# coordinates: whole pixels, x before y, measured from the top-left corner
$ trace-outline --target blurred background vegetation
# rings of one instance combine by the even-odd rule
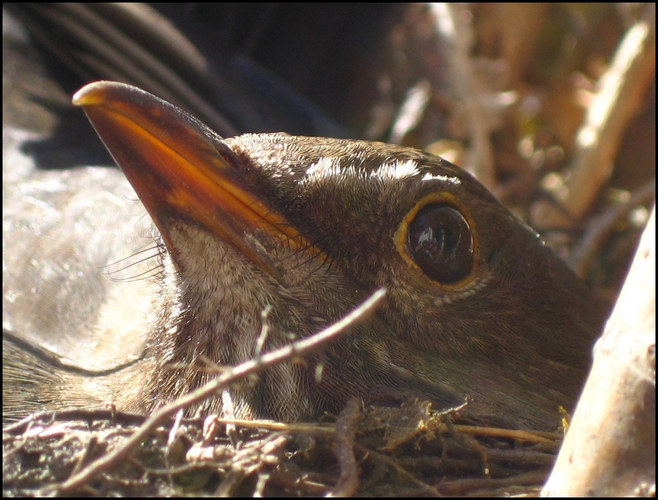
[[[283,131],[292,134],[338,136],[399,143],[436,153],[470,171],[518,216],[534,227],[577,272],[613,300],[623,279],[654,197],[655,159],[655,8],[653,4],[257,4],[154,4],[141,14],[143,25],[134,29],[111,7],[47,7],[40,5],[19,9],[36,41],[55,57],[45,57],[45,64],[58,75],[67,97],[86,82],[99,78],[127,81],[183,106],[226,136],[246,132]],[[96,33],[104,34],[105,26],[92,23],[107,23],[135,41],[140,50],[151,50],[159,64],[187,83],[200,98],[194,101],[169,90],[166,76],[144,77],[152,69],[139,59],[128,69],[131,51],[122,47],[114,63],[105,51],[94,52]],[[144,31],[164,32],[168,22],[196,47],[178,60],[171,54],[185,45],[168,34],[169,47],[145,37]],[[110,37],[104,42],[111,48],[120,45]]]
[[[216,44],[262,65],[326,112],[349,137],[400,143],[434,152],[471,171],[520,217],[536,228],[579,273],[613,299],[620,285],[654,197],[655,161],[655,6],[636,4],[475,4],[459,5],[400,4],[199,6],[190,9],[184,23],[199,23],[207,29],[201,37],[208,41],[214,32]],[[649,26],[645,38],[638,41],[637,26]],[[214,27],[207,19],[220,19]]]
[[[337,136],[399,143],[433,152],[470,171],[516,214],[542,234],[551,246],[584,278],[613,300],[620,286],[655,195],[655,8],[654,4],[368,4],[188,3],[184,4],[152,4],[144,10],[98,4],[17,5],[6,7],[20,18],[44,56],[43,63],[62,85],[64,105],[75,90],[93,79],[112,79],[131,83],[184,107],[225,136],[248,132],[282,131],[299,135]],[[83,120],[79,132],[62,134],[62,141],[82,136],[77,148],[96,147]],[[174,79],[187,83],[190,92],[178,92]],[[132,57],[142,51],[152,59]],[[13,88],[4,81],[5,94]]]

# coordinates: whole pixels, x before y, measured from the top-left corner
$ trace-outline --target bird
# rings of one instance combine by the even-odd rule
[[[5,187],[3,311],[3,415],[16,416],[37,410],[114,404],[118,409],[148,413],[202,385],[215,375],[210,366],[232,366],[315,333],[346,315],[376,289],[386,288],[386,300],[372,315],[320,352],[269,369],[229,389],[236,417],[288,420],[308,420],[328,411],[337,413],[351,396],[382,405],[422,397],[441,409],[466,402],[475,421],[552,430],[561,422],[560,406],[573,406],[590,365],[591,349],[607,313],[592,293],[532,230],[515,217],[467,172],[441,158],[415,149],[375,142],[269,133],[222,137],[188,113],[143,90],[123,83],[101,81],[86,86],[76,93],[72,101],[81,108],[122,171],[84,167],[72,173],[40,172],[37,178]],[[187,410],[191,415],[224,411],[222,397],[212,397]],[[130,277],[113,278],[107,267],[118,267]],[[126,256],[138,262],[123,265]],[[257,341],[267,331],[262,347]]]

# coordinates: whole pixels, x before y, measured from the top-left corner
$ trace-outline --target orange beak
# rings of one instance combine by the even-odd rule
[[[245,236],[256,234],[277,238],[294,250],[310,247],[309,243],[279,214],[250,191],[239,168],[240,161],[222,138],[196,119],[172,105],[140,89],[121,83],[100,81],[85,86],[73,96],[73,103],[82,107],[107,148],[130,182],[160,231],[170,252],[175,252],[168,230],[171,221],[185,219],[204,228],[222,240],[231,244],[259,267],[276,278],[274,265],[266,253]]]

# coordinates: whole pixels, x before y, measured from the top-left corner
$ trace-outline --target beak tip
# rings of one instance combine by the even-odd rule
[[[96,82],[84,86],[73,95],[72,99],[72,103],[77,106],[84,106],[91,105],[98,101],[99,93],[99,86],[98,84],[103,82]]]
[[[114,90],[120,88],[130,88],[130,86],[116,82],[108,81],[98,81],[86,85],[77,91],[72,98],[72,103],[77,106],[91,106],[105,103],[107,100],[110,93]]]

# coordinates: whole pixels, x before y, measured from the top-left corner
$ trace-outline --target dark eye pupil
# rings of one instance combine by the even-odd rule
[[[424,271],[429,278],[444,283],[450,283],[458,281],[466,277],[470,272],[473,266],[474,250],[472,233],[467,221],[456,209],[446,205],[433,204],[423,207],[409,225],[408,232],[408,245],[411,256],[419,267]]]

